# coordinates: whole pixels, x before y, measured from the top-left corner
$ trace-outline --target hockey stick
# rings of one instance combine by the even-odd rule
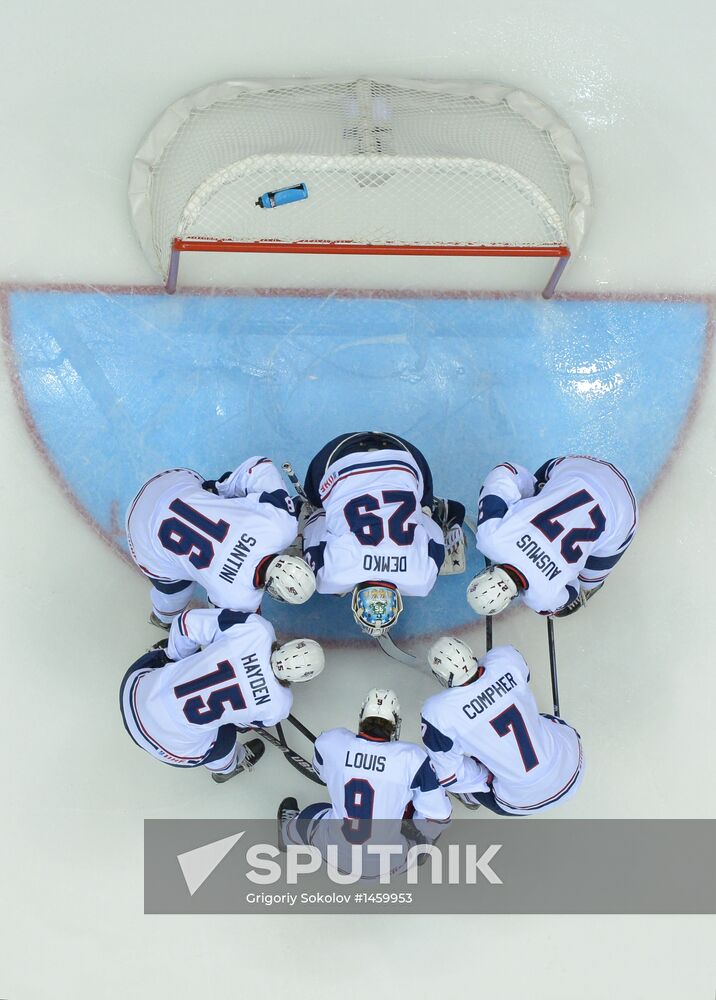
[[[493,643],[493,625],[492,616],[485,616],[485,623],[486,637],[485,641],[486,645],[486,652],[488,652],[492,649]],[[476,540],[476,526],[466,515],[464,522],[468,527]],[[492,564],[491,560],[484,556],[485,565],[488,569]]]
[[[486,616],[485,618],[486,640],[486,652],[488,652],[492,649],[493,643],[493,620],[492,616]],[[486,568],[489,568],[493,563],[485,556],[485,562]]]
[[[548,642],[549,652],[551,681],[554,715],[559,718],[560,716],[560,711],[556,654],[554,632],[554,620],[550,615],[547,619]]]
[[[399,648],[388,634],[381,635],[375,638],[380,647],[386,654],[399,661],[408,665],[413,666],[417,665],[418,659],[414,653]]]
[[[316,736],[293,715],[289,713],[288,721],[314,745],[316,741]]]
[[[283,463],[282,467],[287,477],[296,491],[299,497],[305,501],[309,501],[291,463],[287,461]]]
[[[315,772],[311,764],[288,746],[285,739],[282,728],[280,723],[275,726],[278,737],[268,731],[268,730],[260,728],[255,731],[272,745],[281,750],[289,763],[311,781],[323,785],[324,783]]]

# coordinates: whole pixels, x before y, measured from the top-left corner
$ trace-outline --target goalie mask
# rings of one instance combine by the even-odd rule
[[[363,631],[374,637],[378,637],[386,633],[396,622],[403,609],[403,602],[397,587],[389,583],[364,583],[356,586],[353,591],[352,600],[352,610],[355,621]]]

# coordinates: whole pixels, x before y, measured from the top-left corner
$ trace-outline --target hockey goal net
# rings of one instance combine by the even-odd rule
[[[211,86],[173,104],[150,131],[134,160],[130,179],[130,205],[135,228],[145,255],[173,292],[181,251],[213,251],[538,256],[558,258],[543,295],[550,296],[570,255],[575,253],[584,235],[591,199],[588,169],[581,148],[569,128],[543,103],[527,93],[495,84],[384,79],[274,80],[227,82]],[[269,210],[256,205],[260,195],[304,183],[308,197]]]

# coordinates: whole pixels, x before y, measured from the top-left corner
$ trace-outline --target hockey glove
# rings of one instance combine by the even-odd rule
[[[556,618],[564,618],[573,614],[586,604],[601,588],[604,584],[603,580],[598,586],[588,590],[580,589],[580,594],[574,599],[552,615]]]
[[[169,639],[165,638],[154,644],[150,648],[147,652],[156,653],[154,667],[160,667],[166,665],[166,663],[171,662],[166,652],[168,645]]]
[[[444,530],[445,557],[440,570],[440,575],[454,575],[463,573],[466,568],[466,550],[463,529],[458,523],[453,526]]]
[[[231,474],[231,472],[226,472],[218,480],[207,480],[202,483],[202,488],[207,491],[215,495],[219,495],[217,488],[217,483],[223,483]]]

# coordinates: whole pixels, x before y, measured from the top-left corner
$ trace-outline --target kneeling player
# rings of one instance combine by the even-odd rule
[[[217,481],[204,481],[199,474],[185,468],[160,473],[145,484],[127,510],[127,535],[130,554],[142,572],[152,581],[152,624],[168,629],[173,619],[187,607],[196,583],[204,587],[213,606],[248,612],[258,609],[265,588],[274,599],[298,605],[308,600],[316,588],[313,574],[300,557],[280,555],[296,538],[298,508],[288,494],[280,473],[269,459],[255,456]]]
[[[466,564],[462,526],[465,510],[460,502],[435,499],[431,473],[425,458],[415,446],[397,436],[383,432],[359,432],[340,436],[327,444],[311,461],[306,477],[305,494],[316,511],[304,525],[303,556],[315,573],[318,593],[342,595],[352,590],[352,608],[355,620],[364,631],[376,637],[385,633],[397,620],[403,608],[402,596],[424,597],[432,590],[439,572],[463,572]]]
[[[638,504],[625,476],[611,463],[584,456],[569,456],[550,460],[533,475],[521,466],[503,463],[489,473],[480,492],[476,538],[478,550],[495,564],[473,579],[467,590],[468,604],[480,615],[495,615],[506,609],[518,595],[525,605],[540,613],[564,617],[577,611],[600,588],[633,539],[638,523]]]
[[[407,813],[423,840],[435,840],[450,821],[451,807],[425,751],[415,745],[399,740],[401,723],[398,699],[393,691],[373,688],[367,695],[360,710],[358,734],[342,727],[319,734],[314,747],[313,767],[326,784],[331,801],[313,804],[300,811],[295,798],[285,798],[279,808],[279,845],[308,843],[317,846],[323,854],[337,832],[347,844],[366,844],[372,836],[372,825],[374,820],[395,820],[399,825]],[[379,842],[385,833],[384,825],[377,834]]]
[[[153,648],[132,666],[121,683],[120,704],[126,730],[137,745],[163,762],[179,767],[207,766],[214,780],[221,783],[253,766],[264,753],[264,743],[258,739],[237,745],[237,732],[275,725],[288,717],[293,699],[288,684],[306,681],[320,674],[324,667],[324,655],[319,643],[309,639],[294,640],[279,647],[272,625],[259,615],[223,610],[189,610],[173,623],[165,649]]]
[[[428,698],[422,710],[423,740],[442,785],[469,807],[476,808],[481,804],[496,813],[507,815],[527,815],[551,808],[574,794],[582,779],[582,749],[579,734],[559,718],[539,713],[534,699],[528,687],[529,671],[523,656],[512,646],[495,647],[478,661],[468,646],[458,638],[442,637],[429,650],[428,661],[434,675],[447,690]]]

